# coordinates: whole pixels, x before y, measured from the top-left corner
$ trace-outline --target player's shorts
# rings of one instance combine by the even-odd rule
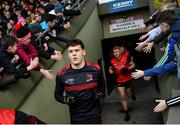
[[[130,88],[132,84],[132,80],[122,83],[117,83],[116,81],[116,87],[121,87]]]

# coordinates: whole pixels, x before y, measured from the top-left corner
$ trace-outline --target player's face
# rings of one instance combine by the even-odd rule
[[[121,54],[120,51],[120,49],[114,49],[113,52],[113,54],[115,58],[119,58]]]
[[[71,64],[75,65],[79,65],[84,61],[84,57],[86,54],[85,50],[80,47],[82,46],[78,45],[76,46],[72,46],[68,47],[68,57],[71,63]]]

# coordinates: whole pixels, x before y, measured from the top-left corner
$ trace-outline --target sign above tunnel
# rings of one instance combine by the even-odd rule
[[[140,25],[144,24],[144,21],[143,16],[139,15],[134,16],[125,18],[116,19],[112,19],[109,21],[109,25],[110,33],[113,33],[118,32],[132,30],[137,29],[141,26]]]
[[[108,6],[109,6],[109,12],[112,13],[124,11],[133,9],[137,8],[137,4],[136,0],[118,0],[110,2]]]
[[[117,1],[115,0],[98,0],[98,3],[101,4],[108,3],[113,1]]]

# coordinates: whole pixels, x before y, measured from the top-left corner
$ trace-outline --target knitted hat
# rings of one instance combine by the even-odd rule
[[[28,35],[30,32],[28,28],[29,27],[21,26],[17,25],[19,24],[15,24],[18,26],[14,29],[16,29],[16,34],[17,38],[22,38]]]

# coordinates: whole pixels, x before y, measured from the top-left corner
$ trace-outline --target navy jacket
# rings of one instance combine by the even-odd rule
[[[11,54],[7,52],[3,49],[0,49],[0,67],[3,67],[5,72],[9,73],[10,74],[14,74],[15,73],[15,69],[16,69],[15,65],[11,63],[12,58],[13,60],[14,54]]]
[[[15,75],[16,80],[17,79],[21,78],[25,78],[28,73],[29,75],[29,72],[28,72],[26,67],[25,67],[23,64],[20,68],[16,69],[16,65],[11,62],[12,58],[13,60],[14,54],[11,54],[4,50],[5,49],[0,49],[0,67],[2,67],[5,69],[2,71],[10,75],[11,73],[11,75]]]

